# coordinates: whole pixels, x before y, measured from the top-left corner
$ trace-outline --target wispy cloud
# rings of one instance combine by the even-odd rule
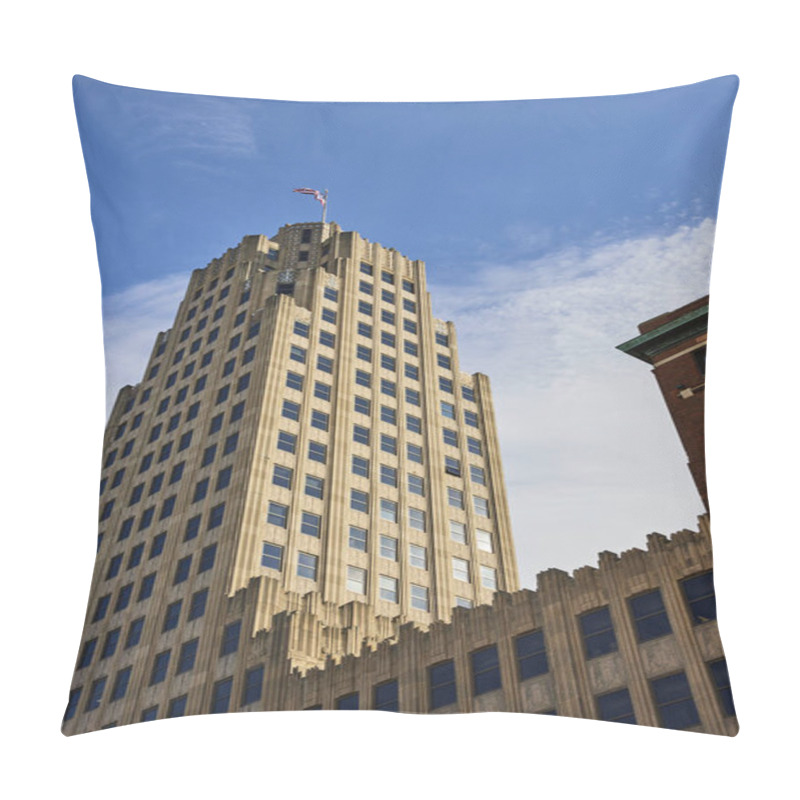
[[[137,383],[141,379],[153,346],[156,334],[171,327],[178,306],[184,295],[190,277],[185,272],[136,285],[105,298],[103,306],[104,335],[106,370],[106,395],[107,411],[110,412],[119,389],[124,385]]]
[[[487,264],[460,286],[430,286],[436,314],[456,322],[462,370],[486,372],[491,378],[523,583],[532,586],[534,573],[550,566],[570,569],[594,561],[597,551],[642,546],[646,533],[659,528],[666,532],[692,525],[701,509],[685,466],[685,459],[649,368],[614,349],[616,345],[637,335],[637,323],[706,294],[714,232],[712,220],[667,235],[630,239],[583,250],[567,250],[520,265]]]

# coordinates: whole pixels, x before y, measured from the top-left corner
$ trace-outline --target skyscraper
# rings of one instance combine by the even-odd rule
[[[329,223],[286,225],[273,237],[251,236],[192,275],[171,329],[158,335],[141,383],[121,389],[105,430],[98,549],[84,631],[64,726],[65,734],[208,709],[208,682],[220,658],[235,659],[240,639],[271,627],[274,615],[302,606],[328,618],[324,646],[293,648],[295,666],[315,666],[323,657],[358,653],[363,643],[385,641],[407,622],[423,625],[450,620],[454,608],[490,604],[495,591],[517,591],[518,578],[489,385],[485,375],[460,372],[454,326],[433,318],[424,265]],[[230,607],[243,596],[249,608],[229,623]],[[211,706],[231,687],[213,685]],[[330,621],[344,607],[346,620]]]

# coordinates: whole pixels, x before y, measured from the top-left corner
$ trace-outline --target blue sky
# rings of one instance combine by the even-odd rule
[[[594,561],[595,552],[643,545],[645,533],[691,527],[702,509],[685,468],[685,459],[648,367],[615,351],[615,345],[635,335],[638,322],[705,294],[735,78],[729,77],[673,89],[616,97],[480,103],[300,103],[208,97],[123,88],[78,77],[74,85],[82,142],[92,185],[92,210],[103,282],[109,396],[123,384],[138,382],[156,331],[169,327],[190,273],[252,233],[274,234],[282,224],[318,219],[319,204],[290,190],[300,185],[330,190],[329,220],[426,263],[435,314],[457,322],[462,369],[487,372],[492,380],[523,584],[532,586],[534,572],[551,565],[569,569]]]

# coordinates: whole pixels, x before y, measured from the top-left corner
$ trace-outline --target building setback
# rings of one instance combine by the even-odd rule
[[[275,237],[251,236],[192,276],[172,329],[158,336],[141,384],[121,390],[106,428],[101,488],[100,535],[89,605],[63,729],[66,735],[131,723],[191,714],[284,709],[353,708],[433,713],[500,710],[594,718],[734,735],[737,728],[716,621],[707,518],[701,518],[700,532],[648,537],[648,550],[601,554],[598,568],[540,573],[537,592],[520,591],[488,379],[460,372],[454,327],[432,317],[423,264],[324,222],[284,226]]]

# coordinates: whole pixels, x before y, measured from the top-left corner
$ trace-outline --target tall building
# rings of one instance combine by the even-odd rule
[[[64,729],[68,734],[172,713],[176,685],[186,690],[181,713],[206,711],[206,676],[217,673],[219,652],[273,625],[273,616],[301,603],[325,610],[325,646],[317,652],[298,646],[294,665],[308,667],[395,635],[399,626],[450,620],[454,608],[489,604],[495,592],[518,590],[518,578],[488,379],[460,372],[454,325],[433,318],[424,265],[329,223],[286,225],[274,237],[252,236],[193,274],[172,328],[158,336],[141,383],[121,390],[107,424],[102,471],[98,550],[85,626]],[[228,599],[249,586],[249,615],[227,623]]]
[[[688,466],[705,508],[709,510],[706,476],[704,424],[705,372],[707,340],[709,297],[705,296],[688,304],[639,324],[640,336],[618,345],[618,349],[653,366],[653,371],[678,434],[688,458]]]

